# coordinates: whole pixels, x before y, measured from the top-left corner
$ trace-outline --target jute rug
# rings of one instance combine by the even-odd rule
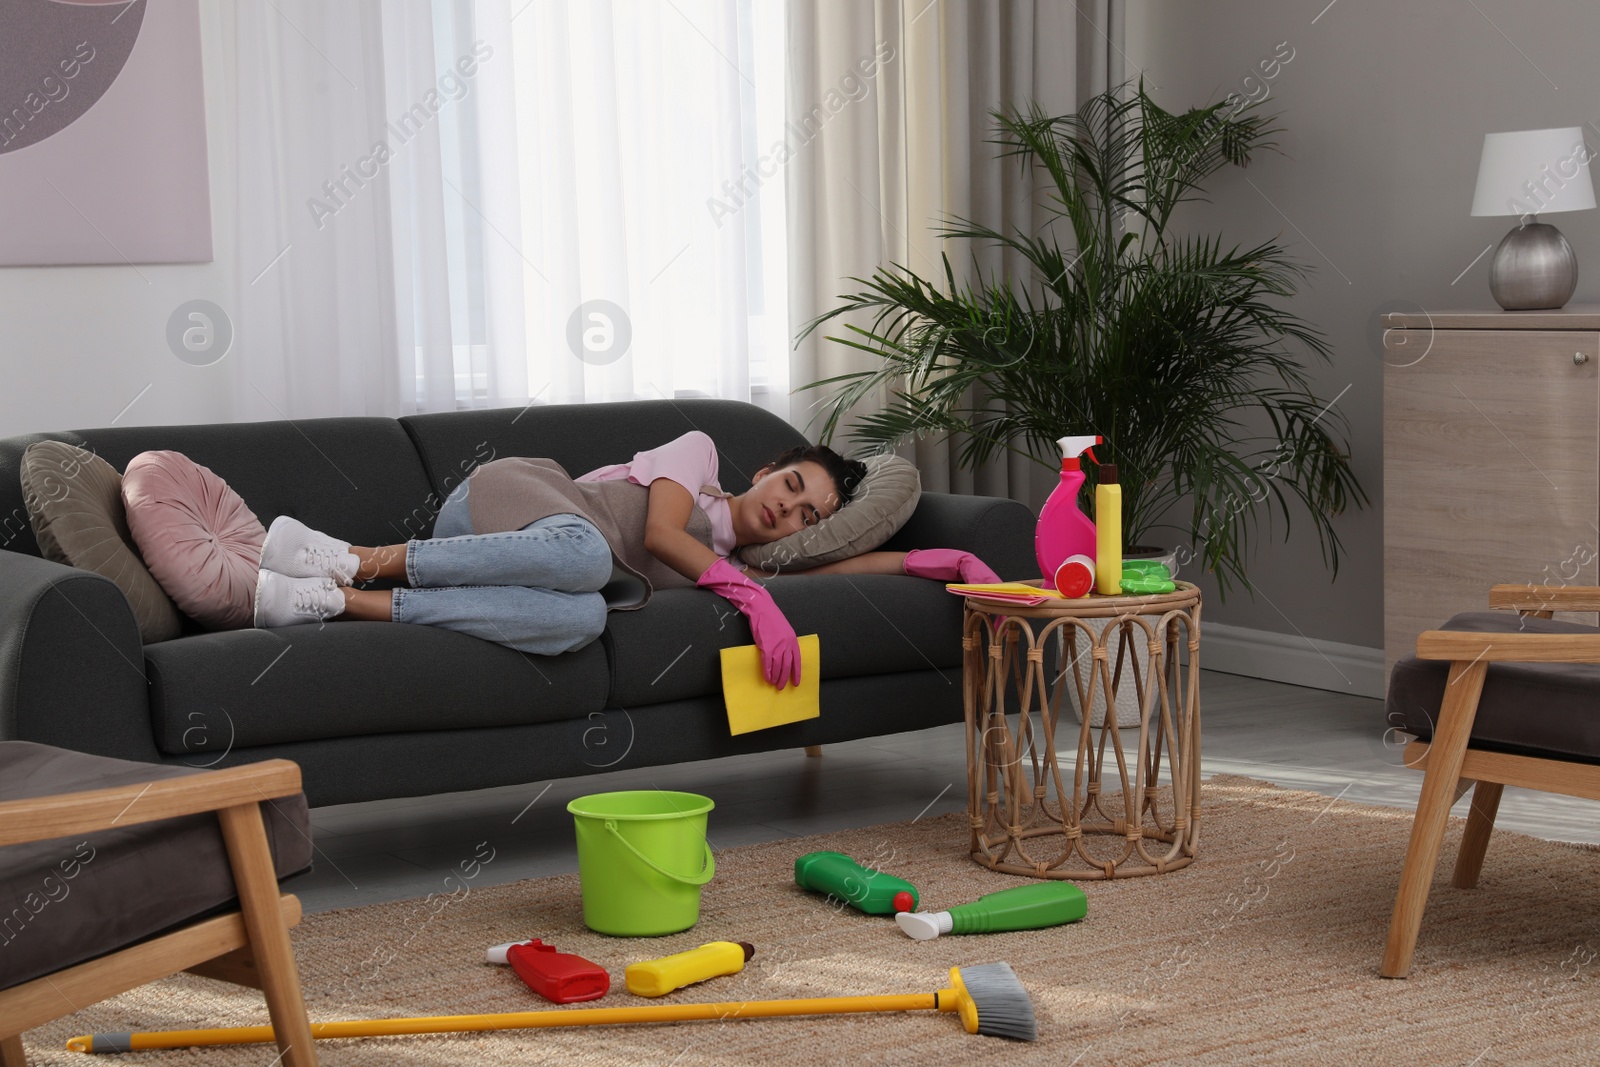
[[[1447,881],[1462,823],[1453,825],[1410,979],[1388,982],[1376,973],[1410,823],[1410,812],[1363,807],[1236,777],[1207,780],[1200,859],[1184,871],[1108,884],[1087,882],[1089,917],[1076,925],[1044,931],[911,942],[888,921],[840,910],[792,885],[793,858],[820,847],[844,851],[915,882],[928,909],[949,906],[1022,881],[981,869],[966,857],[965,815],[726,850],[694,930],[665,939],[617,940],[588,933],[582,924],[576,875],[310,916],[293,936],[313,1019],[531,1010],[543,1006],[508,970],[481,963],[491,943],[538,936],[608,967],[615,985],[604,1005],[641,1003],[621,989],[624,965],[720,939],[752,941],[759,952],[743,973],[678,992],[673,998],[704,1000],[932,991],[953,965],[1009,961],[1033,997],[1041,1039],[1032,1045],[967,1035],[953,1016],[931,1013],[737,1021],[320,1042],[322,1061],[330,1065],[579,1064],[963,1064],[974,1063],[1127,1064],[1591,1064],[1600,1058],[1600,1006],[1593,965],[1600,947],[1600,851],[1496,832],[1478,891],[1453,891]],[[154,984],[27,1035],[33,1063],[85,1067],[93,1061],[61,1049],[75,1033],[246,1024],[268,1021],[258,993],[186,975]],[[275,1057],[270,1045],[131,1054],[123,1064],[269,1065]]]

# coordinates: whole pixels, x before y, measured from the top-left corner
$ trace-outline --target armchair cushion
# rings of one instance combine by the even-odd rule
[[[1600,664],[1502,663],[1490,664],[1469,742],[1474,747],[1551,758],[1600,762]],[[1430,740],[1442,704],[1449,668],[1447,660],[1420,660],[1413,656],[1398,661],[1391,672],[1385,708],[1388,725]],[[1439,629],[1480,633],[1600,634],[1600,627],[1561,620],[1549,620],[1502,611],[1459,613]]]
[[[0,990],[124,947],[227,906],[236,898],[233,877],[217,816],[207,813],[0,848]],[[49,796],[203,773],[197,769],[152,765],[85,754],[22,741],[0,742],[0,802]],[[309,868],[313,847],[304,793],[265,802],[263,816],[278,878]]]

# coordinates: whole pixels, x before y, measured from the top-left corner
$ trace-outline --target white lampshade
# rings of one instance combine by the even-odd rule
[[[1588,165],[1590,153],[1585,144],[1582,127],[1571,127],[1485,134],[1471,216],[1523,216],[1587,209],[1597,207]]]

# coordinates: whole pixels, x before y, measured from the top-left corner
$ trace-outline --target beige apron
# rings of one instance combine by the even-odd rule
[[[602,592],[609,610],[635,610],[645,605],[656,588],[693,587],[696,583],[659,560],[644,547],[650,489],[625,479],[585,482],[574,481],[557,461],[544,458],[509,457],[481,465],[471,474],[467,503],[473,532],[481,534],[518,530],[542,518],[561,513],[576,513],[593,523],[605,537],[612,552],[614,572]],[[708,514],[696,503],[686,531],[707,548],[713,548],[712,526]],[[713,484],[700,490],[715,496],[732,496]]]

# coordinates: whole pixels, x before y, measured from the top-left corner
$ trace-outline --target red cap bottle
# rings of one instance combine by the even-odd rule
[[[507,961],[520,978],[539,995],[553,1002],[563,1004],[598,999],[609,991],[609,975],[605,970],[579,956],[560,952],[538,939],[510,946],[506,951]]]

